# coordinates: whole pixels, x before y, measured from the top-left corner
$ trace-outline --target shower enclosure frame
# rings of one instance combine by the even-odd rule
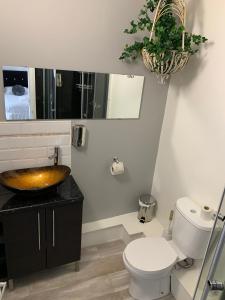
[[[225,216],[221,213],[221,209],[225,206],[225,188],[224,190],[221,199],[217,214],[216,214],[214,226],[211,235],[206,252],[202,268],[196,288],[195,293],[193,299],[196,300],[208,300],[212,299],[211,294],[212,291],[218,291],[212,295],[214,300],[224,299],[222,294],[225,293],[225,267],[224,270],[224,278],[219,278],[215,277],[216,272],[219,266],[221,267],[220,262],[221,257],[225,248]],[[211,262],[206,276],[204,279],[204,272],[207,267],[207,262],[211,257]],[[215,242],[216,229],[219,224],[221,229],[217,240],[217,236]],[[200,287],[202,280],[204,283],[204,287],[202,292]],[[213,248],[213,244],[215,244],[213,252]]]

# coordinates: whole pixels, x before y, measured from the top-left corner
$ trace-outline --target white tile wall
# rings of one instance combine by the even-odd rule
[[[59,163],[71,166],[71,121],[29,121],[25,122],[0,122],[0,172],[7,170],[19,168],[24,168],[49,165],[53,164],[53,161],[48,159],[49,155],[53,154],[54,146],[58,146],[60,148]]]

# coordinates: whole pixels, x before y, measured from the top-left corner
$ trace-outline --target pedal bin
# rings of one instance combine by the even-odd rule
[[[146,223],[152,221],[152,220],[155,215],[157,202],[151,195],[147,194],[143,195],[142,194],[139,198],[139,205],[138,218],[141,223]]]

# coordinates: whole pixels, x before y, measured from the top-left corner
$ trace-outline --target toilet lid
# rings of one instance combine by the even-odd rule
[[[154,272],[159,271],[165,269],[174,264],[177,258],[177,254],[176,253],[165,239],[160,237],[158,238],[146,237],[135,240],[128,244],[124,252],[126,258],[128,262],[136,269],[148,272]]]

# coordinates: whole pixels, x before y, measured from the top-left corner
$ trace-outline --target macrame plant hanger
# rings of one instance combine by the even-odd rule
[[[160,0],[158,3],[155,14],[152,27],[150,33],[149,41],[150,41],[154,38],[155,28],[158,21],[163,15],[170,14],[172,13],[178,17],[178,20],[184,29],[182,35],[182,51],[171,50],[171,54],[169,59],[164,59],[164,53],[160,53],[160,61],[155,53],[150,53],[143,47],[142,54],[144,64],[151,72],[155,72],[160,79],[161,83],[164,83],[166,79],[170,78],[170,75],[175,73],[180,70],[182,70],[187,63],[189,59],[190,55],[189,53],[185,51],[185,27],[186,11],[185,4],[184,0],[173,0],[173,2],[169,4],[166,3],[166,0]]]

